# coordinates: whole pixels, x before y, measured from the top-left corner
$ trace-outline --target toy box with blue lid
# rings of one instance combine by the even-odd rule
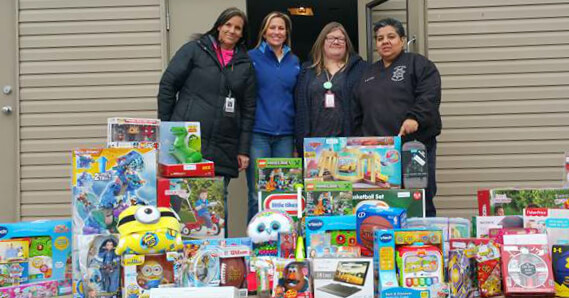
[[[72,258],[71,251],[72,247],[71,220],[56,220],[48,221],[40,220],[38,221],[0,224],[0,296],[5,297],[43,297],[71,294],[72,290]]]

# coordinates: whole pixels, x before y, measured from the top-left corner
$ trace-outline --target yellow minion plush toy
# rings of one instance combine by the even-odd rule
[[[132,254],[147,254],[164,253],[168,251],[177,251],[183,249],[183,245],[180,230],[180,223],[178,215],[170,208],[147,206],[130,206],[119,215],[118,222],[118,231],[120,234],[119,242],[115,252],[120,255],[125,253]]]

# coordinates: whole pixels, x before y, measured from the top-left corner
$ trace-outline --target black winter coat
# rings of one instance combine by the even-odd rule
[[[304,138],[310,135],[310,112],[312,109],[309,97],[309,88],[310,84],[316,77],[315,69],[310,67],[313,62],[309,61],[303,63],[301,71],[298,78],[297,85],[295,89],[295,107],[296,111],[295,124],[295,145],[298,153],[302,157]],[[347,111],[342,119],[343,129],[347,136],[351,135],[352,127],[352,117],[351,112],[353,109],[351,106],[353,99],[352,99],[354,90],[364,71],[369,65],[358,54],[351,54],[345,69],[346,75],[346,81],[343,87],[343,93],[345,98],[342,100],[343,110]]]
[[[178,50],[165,71],[160,82],[158,97],[158,117],[163,121],[195,121],[200,122],[202,143],[202,151],[204,158],[214,162],[216,175],[234,177],[238,176],[237,154],[249,155],[252,128],[254,123],[256,100],[255,73],[244,47],[236,47],[232,60],[224,67],[218,61],[213,44],[213,38],[208,35],[203,35],[200,39],[188,42]],[[231,88],[231,94],[235,99],[235,113],[225,113],[224,106]]]

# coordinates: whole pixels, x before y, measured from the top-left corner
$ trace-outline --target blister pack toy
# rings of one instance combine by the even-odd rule
[[[167,254],[145,255],[124,255],[122,259],[124,283],[123,292],[123,297],[131,298],[148,297],[150,289],[165,286],[179,286],[181,282],[182,254],[175,252],[168,252]]]
[[[160,127],[159,171],[161,176],[173,178],[176,177],[213,177],[215,172],[214,169],[214,163],[208,160],[204,160],[201,151],[201,134],[199,122],[161,122]]]
[[[119,214],[128,207],[132,205],[156,205],[156,151],[152,148],[108,148],[106,149],[80,149],[73,151],[73,158],[72,162],[73,170],[72,182],[73,206],[73,227],[75,236],[81,234],[87,235],[92,234],[117,233],[116,227]]]
[[[273,293],[272,297],[277,298],[295,297],[302,298],[313,298],[312,289],[310,263],[307,261],[298,261],[287,259],[277,259],[275,262],[275,271],[273,277]]]
[[[296,192],[296,184],[303,184],[302,171],[302,158],[261,158],[256,160],[256,172],[255,170],[257,191],[268,192],[278,191],[287,192]]]
[[[158,136],[160,120],[156,119],[128,118],[109,118],[107,122],[108,123],[107,142],[107,146],[111,148],[158,148]]]
[[[75,271],[74,282],[80,290],[76,293],[75,297],[111,297],[120,295],[121,265],[120,255],[115,252],[118,242],[118,237],[115,235],[78,235],[75,254],[79,259],[75,261],[78,262],[78,267]]]
[[[223,238],[225,233],[224,181],[222,177],[215,177],[207,178],[158,178],[158,185],[157,189],[158,197],[158,206],[171,208],[178,214],[183,225],[181,229],[183,238],[190,239]]]

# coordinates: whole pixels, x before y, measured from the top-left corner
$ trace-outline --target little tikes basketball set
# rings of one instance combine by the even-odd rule
[[[426,297],[444,297],[448,294],[444,284],[443,240],[441,231],[436,229],[415,229],[383,230],[377,229],[373,232],[375,237],[374,248],[374,265],[379,279],[378,283],[379,297],[421,298]]]
[[[425,203],[424,199],[425,195],[424,189],[381,189],[377,190],[356,190],[352,191],[352,200],[355,211],[359,204],[365,201],[375,201],[379,203],[383,203],[385,206],[405,209],[408,217],[425,217]]]
[[[362,247],[362,255],[369,256],[373,255],[374,229],[397,229],[406,227],[406,213],[404,209],[386,207],[373,201],[369,204],[361,204],[356,211],[356,227],[358,244]]]

